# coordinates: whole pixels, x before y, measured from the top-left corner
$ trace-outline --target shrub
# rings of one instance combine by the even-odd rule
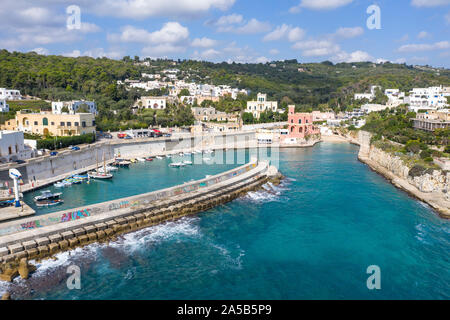
[[[431,152],[428,150],[424,150],[420,153],[420,157],[423,159],[425,159],[431,156]]]
[[[420,165],[415,165],[409,170],[409,174],[408,175],[413,178],[416,177],[422,176],[425,173],[426,169],[426,168]]]
[[[60,148],[64,148],[73,145],[77,145],[82,144],[91,143],[95,142],[95,134],[91,133],[78,136],[61,137],[42,139],[37,141],[37,149],[46,149],[55,150],[55,146],[56,144],[56,149]]]
[[[410,140],[406,143],[405,147],[408,152],[419,153],[421,149],[421,145],[420,141],[416,140]]]
[[[433,158],[431,157],[426,157],[424,160],[424,161],[429,162],[433,162]]]
[[[447,147],[446,145],[444,152],[446,153],[450,153],[450,145],[448,145]]]

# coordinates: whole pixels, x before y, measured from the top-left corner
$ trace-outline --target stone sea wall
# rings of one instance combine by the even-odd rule
[[[407,192],[411,195],[427,203],[437,211],[443,218],[450,218],[450,191],[449,187],[450,177],[450,173],[440,170],[427,170],[423,175],[412,177],[410,174],[410,169],[400,157],[377,148],[370,144],[371,133],[360,131],[356,137],[348,136],[347,138],[352,142],[360,145],[360,151],[358,157],[360,160],[368,165],[375,171],[381,174],[391,181],[396,186]]]

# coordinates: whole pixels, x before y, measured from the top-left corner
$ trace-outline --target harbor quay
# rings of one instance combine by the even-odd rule
[[[10,281],[29,265],[25,261],[47,258],[57,253],[94,242],[106,241],[120,234],[174,220],[206,210],[223,203],[228,202],[258,187],[270,179],[276,183],[281,179],[278,170],[267,161],[259,161],[254,157],[249,163],[229,171],[174,187],[139,195],[84,207],[42,215],[35,218],[25,218],[0,224],[0,280]]]

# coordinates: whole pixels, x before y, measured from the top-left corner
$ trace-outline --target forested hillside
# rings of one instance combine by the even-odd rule
[[[50,100],[88,99],[97,101],[100,113],[97,122],[101,130],[112,130],[129,126],[138,127],[159,124],[189,124],[193,119],[187,116],[190,109],[175,105],[164,113],[149,113],[142,115],[132,115],[130,107],[138,97],[149,93],[135,89],[127,91],[124,86],[116,84],[117,80],[134,79],[141,79],[141,73],[157,73],[166,68],[177,68],[181,70],[178,78],[199,83],[225,84],[242,89],[250,90],[249,100],[259,92],[267,92],[270,98],[278,100],[284,106],[290,103],[294,103],[304,110],[332,108],[337,111],[353,107],[352,95],[356,92],[364,92],[372,85],[380,85],[384,88],[398,88],[406,92],[413,87],[420,87],[436,85],[450,85],[450,70],[427,67],[417,67],[400,64],[347,63],[333,64],[329,62],[303,64],[293,60],[280,61],[263,64],[212,63],[188,60],[174,62],[170,60],[152,60],[150,67],[134,64],[139,58],[124,57],[121,61],[104,58],[97,59],[86,57],[73,58],[58,56],[45,56],[34,53],[19,53],[0,50],[0,87],[20,89],[22,93]],[[236,102],[226,101],[218,105],[225,110],[237,110],[245,108],[245,101],[241,100]],[[153,92],[159,94],[166,92]]]

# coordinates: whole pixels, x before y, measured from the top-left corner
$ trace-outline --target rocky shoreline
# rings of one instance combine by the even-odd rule
[[[441,218],[450,219],[450,200],[448,195],[442,191],[447,189],[449,180],[448,175],[425,175],[421,177],[412,178],[408,178],[409,168],[406,167],[399,158],[391,156],[380,150],[370,145],[370,133],[360,131],[358,137],[336,136],[322,138],[324,141],[333,142],[346,142],[360,146],[360,150],[358,156],[358,160],[367,165],[370,169],[384,177],[396,187],[407,193],[414,198],[419,200],[427,204],[436,211]]]

